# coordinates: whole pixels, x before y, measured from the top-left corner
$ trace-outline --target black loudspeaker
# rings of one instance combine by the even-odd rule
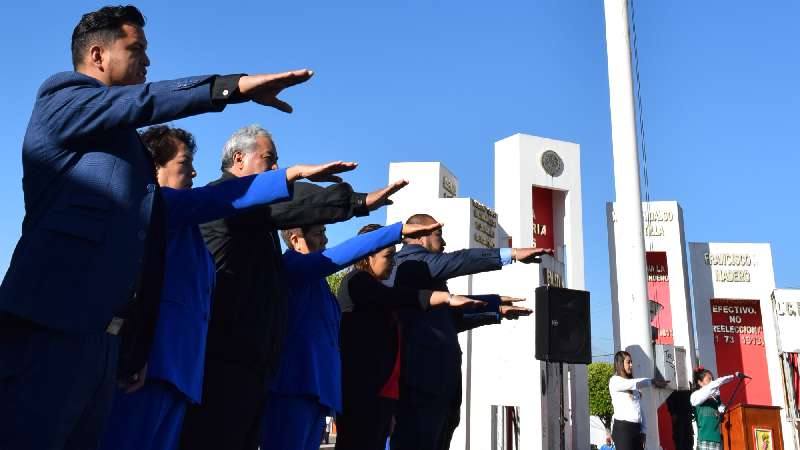
[[[589,292],[548,286],[540,286],[535,290],[536,302],[535,308],[536,331],[535,354],[536,359],[544,361],[580,364],[591,364],[591,349]]]

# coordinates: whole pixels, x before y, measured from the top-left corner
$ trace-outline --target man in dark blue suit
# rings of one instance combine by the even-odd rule
[[[58,73],[44,82],[39,90],[23,143],[23,187],[26,211],[21,235],[0,290],[0,449],[95,449],[109,407],[116,375],[119,332],[136,294],[148,286],[150,291],[161,292],[158,274],[162,273],[166,226],[160,190],[155,179],[153,163],[135,129],[197,114],[222,111],[227,104],[251,100],[289,113],[292,107],[275,97],[286,87],[306,81],[313,74],[306,70],[274,75],[201,76],[144,84],[149,62],[142,14],[133,6],[103,8],[83,16],[72,34],[73,72]]]
[[[456,333],[484,325],[500,323],[501,318],[512,318],[530,314],[531,310],[509,304],[513,299],[504,299],[496,308],[494,313],[467,314],[455,308],[442,308],[423,311],[409,310],[398,313],[402,328],[402,357],[400,381],[400,395],[396,417],[396,426],[391,439],[392,450],[447,450],[454,431],[460,421],[461,389],[461,352]],[[386,283],[391,286],[401,286],[419,289],[448,291],[447,279],[499,269],[504,265],[517,261],[525,263],[538,262],[542,254],[551,254],[553,250],[534,248],[466,249],[444,254],[445,242],[439,229],[426,236],[414,239],[404,239],[404,246],[395,254],[395,267]],[[438,222],[426,214],[419,214],[411,217],[406,223],[424,225]]]

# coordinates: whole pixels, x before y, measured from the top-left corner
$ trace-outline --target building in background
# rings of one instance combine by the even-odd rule
[[[795,448],[795,433],[785,399],[786,392],[778,342],[779,338],[773,301],[775,283],[770,245],[765,243],[709,243],[689,243],[696,324],[700,363],[718,376],[740,371],[753,378],[745,381],[730,404],[732,406],[740,403],[782,407],[781,414],[783,426],[784,448]],[[729,383],[721,388],[722,402],[728,402],[737,383]]]
[[[655,391],[656,395],[659,444],[665,450],[674,450],[673,423],[666,399],[676,390],[689,390],[696,359],[694,332],[689,284],[689,273],[682,207],[675,201],[642,202],[645,246],[648,276],[647,283],[648,298],[651,302],[653,313],[651,318],[652,342],[657,363],[656,368],[663,377],[671,381],[671,389]],[[620,327],[626,325],[620,323],[618,296],[618,284],[624,281],[625,274],[617,271],[617,230],[613,203],[609,202],[607,206],[607,221],[609,236],[609,255],[612,299],[612,311],[615,351],[620,350]],[[659,363],[666,364],[667,368],[659,367]]]

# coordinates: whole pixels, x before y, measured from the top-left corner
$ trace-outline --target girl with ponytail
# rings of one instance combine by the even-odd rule
[[[694,372],[695,391],[690,395],[690,403],[694,408],[698,431],[698,440],[696,450],[722,450],[722,442],[720,430],[720,419],[726,410],[720,399],[719,387],[731,381],[736,377],[743,378],[743,374],[737,372],[733,375],[727,375],[713,380],[712,372],[701,365]]]

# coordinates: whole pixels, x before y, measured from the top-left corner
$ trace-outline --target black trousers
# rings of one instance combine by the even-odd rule
[[[395,413],[397,402],[395,400],[383,397],[374,396],[370,398],[350,399],[344,399],[343,414],[337,414],[336,419],[337,436],[335,450],[384,450],[389,433],[392,418]]]
[[[641,424],[637,423],[618,420],[614,420],[612,428],[612,439],[615,445],[615,450],[640,450],[643,448],[643,444],[641,430]]]
[[[4,316],[0,325],[0,449],[29,450],[49,449],[80,450],[97,448],[111,407],[116,381],[119,345],[119,338],[103,332],[84,334],[71,334],[48,329]]]
[[[414,388],[404,384],[401,388],[401,394],[396,415],[396,426],[391,438],[391,450],[448,450],[454,432],[460,421],[461,394],[460,389],[451,395],[434,395]]]
[[[261,436],[261,421],[267,399],[265,377],[250,369],[236,365],[218,361],[211,361],[207,359],[202,400],[200,405],[191,405],[187,410],[181,433],[180,446],[181,450],[257,450]]]

